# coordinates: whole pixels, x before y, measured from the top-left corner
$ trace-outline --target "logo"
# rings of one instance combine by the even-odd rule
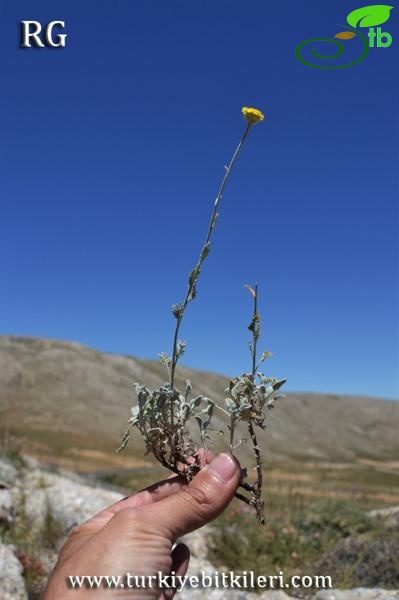
[[[31,42],[33,43],[33,47],[40,48],[48,47],[57,48],[64,48],[65,46],[67,34],[63,33],[63,34],[58,33],[54,39],[53,35],[55,27],[62,30],[65,28],[65,21],[50,21],[44,29],[40,21],[31,21],[27,20],[21,22],[21,48],[32,48]],[[44,36],[42,33],[43,28],[44,30]]]
[[[332,38],[313,38],[300,43],[296,48],[295,53],[298,60],[305,65],[319,69],[340,69],[353,66],[361,62],[368,54],[370,48],[386,48],[390,46],[392,42],[392,37],[390,33],[384,31],[378,26],[385,23],[389,19],[392,6],[384,5],[372,5],[354,10],[348,15],[347,20],[348,25],[338,25],[346,30],[338,33]],[[309,61],[314,58],[326,61],[338,58],[345,52],[345,46],[340,40],[347,42],[355,38],[359,38],[362,44],[360,56],[344,64],[317,64]],[[313,46],[309,59],[306,58],[306,52],[302,50],[309,44],[313,44],[317,42],[327,42],[332,43],[338,48],[335,53],[327,55],[318,53]],[[368,28],[368,32],[361,32],[358,28]]]

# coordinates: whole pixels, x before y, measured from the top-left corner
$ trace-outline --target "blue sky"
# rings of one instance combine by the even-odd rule
[[[372,48],[364,61],[348,69],[317,70],[301,64],[294,55],[297,44],[312,37],[334,37],[349,12],[363,4],[326,1],[268,3],[254,0],[249,6],[235,0],[67,1],[1,2],[1,127],[0,184],[1,201],[0,330],[4,333],[75,340],[106,351],[155,359],[159,351],[170,351],[174,322],[169,306],[184,297],[186,276],[196,261],[223,170],[245,126],[239,111],[244,104],[263,109],[267,119],[253,130],[224,196],[212,250],[200,280],[198,297],[186,314],[181,336],[189,342],[184,363],[195,368],[235,375],[249,368],[248,325],[251,306],[244,284],[258,282],[263,330],[262,346],[274,352],[266,372],[288,379],[287,389],[397,397],[398,278],[398,222],[395,210],[395,172],[397,168],[399,7],[382,27],[394,36],[390,48]],[[66,21],[66,49],[19,49],[19,21],[26,19]],[[348,59],[360,55],[360,39],[344,42]],[[319,52],[329,52],[328,44],[320,43]]]

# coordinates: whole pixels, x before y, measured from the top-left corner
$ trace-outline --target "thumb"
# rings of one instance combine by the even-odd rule
[[[241,474],[238,462],[230,455],[222,453],[218,455],[197,474],[185,489],[142,509],[146,518],[166,529],[171,539],[175,539],[206,524],[218,516],[227,506],[233,497],[240,482]]]

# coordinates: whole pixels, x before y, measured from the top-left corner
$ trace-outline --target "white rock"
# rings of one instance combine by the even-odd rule
[[[0,489],[0,522],[3,521],[10,522],[12,519],[12,512],[13,500],[11,491],[8,489]]]
[[[203,589],[192,589],[188,587],[177,593],[176,600],[204,600],[205,597],[208,600],[249,600],[249,596],[246,592],[233,590],[221,589],[211,589],[207,588]]]
[[[380,519],[386,527],[390,528],[394,528],[399,525],[399,506],[393,506],[382,509],[378,509],[370,511],[366,514],[370,517]]]
[[[0,460],[0,483],[5,483],[8,487],[14,484],[17,478],[18,473],[15,467],[9,462],[4,460]]]
[[[349,590],[326,590],[320,591],[315,595],[314,600],[399,600],[399,591],[367,588],[357,588]]]
[[[121,494],[98,487],[93,487],[74,477],[35,470],[25,476],[22,484],[25,494],[26,510],[28,514],[33,515],[40,527],[49,509],[54,517],[64,528],[66,532],[70,531],[73,527],[84,522],[101,510],[121,499]]]
[[[24,514],[28,515],[32,528],[38,531],[42,528],[47,510],[45,491],[43,483],[44,479],[44,475],[38,470],[31,472],[25,472],[19,480],[17,485],[12,489],[14,503],[15,507],[24,506]]]
[[[287,595],[286,593],[280,590],[271,590],[263,593],[259,596],[257,596],[257,600],[289,600],[293,597]]]
[[[187,587],[180,592],[176,597],[178,600],[202,600],[205,598],[211,600],[291,600],[291,597],[286,594],[282,591],[269,591],[265,592],[260,595],[242,590],[216,589],[191,589]]]
[[[0,543],[0,600],[27,600],[28,598],[22,573],[22,566],[14,554],[11,546]]]
[[[207,554],[208,550],[209,540],[212,530],[211,526],[208,525],[201,528],[182,537],[179,541],[185,543],[189,547],[192,558],[193,557],[204,560],[207,560]]]

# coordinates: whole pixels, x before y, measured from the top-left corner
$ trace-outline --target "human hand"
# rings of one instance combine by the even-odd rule
[[[233,497],[240,481],[240,469],[238,463],[228,454],[219,454],[197,474],[189,484],[179,476],[166,479],[120,501],[104,510],[75,529],[66,541],[60,552],[57,564],[45,591],[43,600],[123,600],[170,600],[174,594],[173,590],[150,588],[125,588],[105,589],[104,582],[96,589],[90,589],[84,585],[79,589],[68,586],[68,577],[85,576],[121,576],[121,580],[127,573],[146,577],[155,576],[160,572],[167,576],[173,571],[178,575],[185,575],[189,561],[189,549],[183,544],[174,545],[179,537],[202,526],[217,517],[227,506]]]

